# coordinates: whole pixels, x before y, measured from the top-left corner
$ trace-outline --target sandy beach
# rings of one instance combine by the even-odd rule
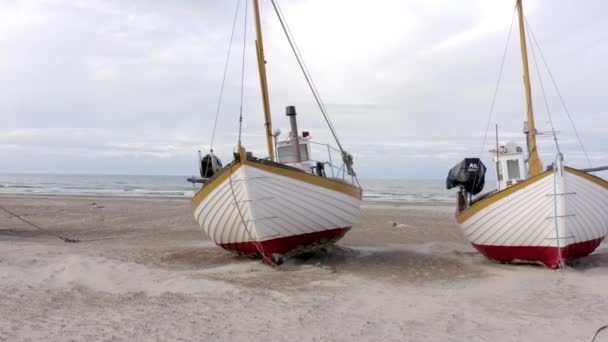
[[[590,341],[597,328],[608,324],[608,244],[604,244],[590,256],[579,260],[563,271],[555,271],[532,265],[502,265],[488,261],[467,244],[455,223],[452,204],[365,203],[361,220],[331,253],[304,259],[289,259],[279,270],[266,266],[259,261],[234,256],[209,242],[194,221],[188,199],[1,195],[0,204],[57,234],[82,240],[78,243],[67,243],[34,229],[5,213],[0,214],[0,341],[45,340],[245,341]],[[597,341],[608,341],[608,331],[598,335]]]

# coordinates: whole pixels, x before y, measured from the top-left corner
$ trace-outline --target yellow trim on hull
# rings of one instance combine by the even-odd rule
[[[512,186],[504,190],[498,192],[480,201],[475,203],[470,207],[465,209],[456,215],[456,219],[459,224],[463,223],[470,218],[483,209],[500,200],[528,186],[529,185],[533,184],[550,175],[553,174],[554,170],[549,170],[528,179],[522,182]]]
[[[343,182],[305,173],[258,163],[247,161],[245,165],[261,170],[279,175],[314,185],[339,192],[358,199],[362,199],[362,193],[361,189]]]
[[[218,177],[213,179],[202,187],[191,201],[191,208],[196,209],[199,205],[207,196],[211,192],[221,184],[226,179],[240,168],[242,164],[238,161],[236,164],[231,166],[227,166],[229,169],[220,174]]]
[[[572,168],[568,167],[564,167],[565,171],[572,174],[576,175],[587,180],[603,187],[608,190],[608,181],[605,180],[601,178],[582,171]]]
[[[205,198],[226,179],[232,174],[236,172],[241,166],[246,165],[261,170],[279,175],[314,185],[331,190],[339,192],[358,199],[362,199],[362,190],[359,188],[344,182],[330,179],[286,168],[263,164],[258,162],[252,161],[246,159],[246,150],[241,146],[239,146],[239,160],[227,170],[225,170],[220,174],[202,187],[191,201],[191,207],[196,209]]]

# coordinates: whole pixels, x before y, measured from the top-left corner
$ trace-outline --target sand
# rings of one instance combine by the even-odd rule
[[[565,271],[555,271],[532,265],[501,265],[486,260],[464,241],[453,219],[451,204],[364,204],[362,220],[332,252],[305,259],[290,259],[279,270],[263,265],[258,261],[237,257],[215,246],[205,238],[192,217],[187,199],[43,196],[14,196],[2,195],[0,204],[59,234],[80,239],[81,243],[66,243],[32,228],[4,213],[0,213],[0,340],[175,341],[488,341],[590,341],[597,328],[608,324],[608,246],[605,242],[593,255],[579,260]],[[608,332],[601,332],[596,341],[608,341]]]

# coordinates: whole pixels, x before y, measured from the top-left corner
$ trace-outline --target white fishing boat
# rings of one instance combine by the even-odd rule
[[[218,246],[239,254],[263,258],[265,262],[280,264],[286,257],[315,250],[335,243],[349,231],[359,215],[362,192],[352,166],[352,156],[343,149],[328,118],[327,113],[290,33],[286,27],[285,19],[274,0],[272,4],[282,24],[289,42],[332,133],[336,139],[341,165],[333,165],[331,157],[331,148],[327,145],[328,161],[313,160],[313,142],[308,132],[298,132],[295,107],[287,106],[286,114],[289,118],[291,127],[289,135],[285,140],[277,141],[280,133],[273,133],[267,84],[264,52],[258,0],[253,0],[256,36],[257,63],[261,87],[265,132],[268,156],[256,158],[241,143],[239,128],[239,140],[234,153],[234,160],[223,167],[212,151],[200,160],[202,178],[190,180],[204,184],[191,201],[195,218],[205,232]]]
[[[474,198],[483,189],[485,167],[478,158],[467,158],[451,170],[447,182],[448,188],[459,187],[456,218],[466,237],[476,249],[489,258],[501,262],[521,261],[542,263],[550,268],[557,268],[564,265],[568,260],[585,256],[593,252],[600,244],[608,233],[608,182],[589,173],[593,171],[605,170],[605,167],[580,170],[564,166],[562,154],[559,150],[554,162],[544,170],[537,149],[536,137],[539,133],[535,130],[532,102],[524,18],[521,0],[516,3],[518,16],[527,110],[527,122],[524,130],[527,140],[527,158],[523,148],[511,143],[492,149],[497,181],[497,190]],[[553,135],[557,145],[557,138],[553,130]]]

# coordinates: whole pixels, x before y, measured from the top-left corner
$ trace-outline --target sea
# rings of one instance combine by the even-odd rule
[[[158,197],[181,197],[188,198],[193,196],[197,189],[187,181],[188,176],[131,175],[75,175],[43,174],[0,174],[0,194],[33,194],[56,195],[105,196]],[[359,180],[364,190],[364,201],[415,202],[453,202],[456,197],[455,190],[445,190],[445,180],[397,180],[363,179]]]

